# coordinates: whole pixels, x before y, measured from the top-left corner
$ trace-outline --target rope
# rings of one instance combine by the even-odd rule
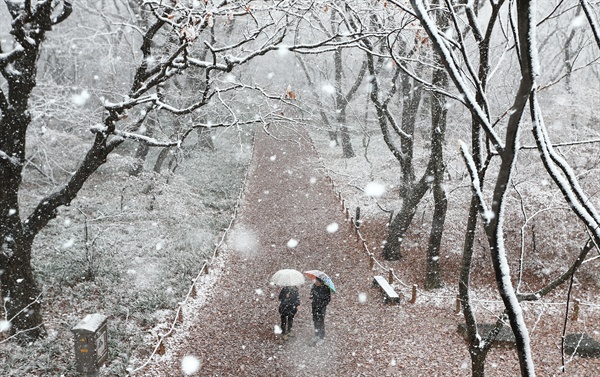
[[[128,374],[132,374],[139,371],[147,366],[151,363],[153,357],[162,349],[164,349],[164,340],[172,334],[178,322],[182,322],[182,311],[183,305],[187,303],[195,294],[195,285],[199,278],[204,274],[208,274],[209,262],[207,259],[202,265],[197,275],[192,281],[184,300],[179,303],[174,319],[172,322],[168,332],[159,337],[159,339],[151,353],[143,364],[132,370],[128,370]],[[242,202],[249,177],[251,164],[249,163],[235,204],[229,224],[222,232],[219,242],[215,246],[210,257],[210,262],[213,262],[218,256],[218,251],[222,246],[234,223],[237,218],[238,212]],[[254,159],[256,134],[255,132],[252,139],[252,155],[249,161],[253,161]]]

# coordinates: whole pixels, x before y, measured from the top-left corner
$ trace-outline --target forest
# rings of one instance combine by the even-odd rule
[[[566,323],[575,301],[598,316],[596,260],[600,251],[600,217],[597,200],[600,85],[600,2],[593,0],[412,0],[328,1],[94,0],[4,0],[0,6],[0,277],[0,375],[54,375],[61,371],[73,371],[71,328],[85,314],[102,310],[116,327],[106,374],[124,376],[158,327],[183,298],[202,264],[211,256],[236,213],[257,134],[276,126],[309,132],[328,174],[336,181],[367,232],[377,239],[380,260],[400,264],[417,253],[423,267],[418,286],[433,295],[451,288],[458,297],[472,376],[486,376],[486,358],[503,327],[513,332],[521,376],[535,376],[534,354],[522,307],[529,303],[548,303],[562,297]],[[482,288],[498,295],[502,309],[494,310],[495,326],[484,334],[478,326],[480,312],[474,296]],[[382,191],[365,195],[370,184]]]

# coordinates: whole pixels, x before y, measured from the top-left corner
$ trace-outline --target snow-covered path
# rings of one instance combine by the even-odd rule
[[[452,304],[423,303],[409,304],[405,296],[399,306],[384,305],[379,291],[371,286],[373,276],[366,254],[359,246],[319,162],[318,156],[306,134],[283,129],[271,130],[275,139],[259,130],[242,206],[233,230],[217,261],[212,263],[209,274],[202,277],[198,298],[185,306],[183,321],[166,343],[166,354],[157,356],[134,376],[184,376],[181,360],[190,355],[201,364],[194,376],[470,376],[470,362],[466,346],[456,330],[463,317],[453,312]],[[284,268],[324,270],[334,281],[339,292],[333,295],[325,320],[327,337],[322,345],[312,346],[310,340],[313,334],[308,283],[300,288],[301,306],[294,322],[295,338],[285,342],[273,330],[279,323],[277,295],[280,289],[269,284],[269,278],[276,271]],[[495,348],[488,357],[488,376],[519,376],[517,358],[513,349]],[[554,344],[550,341],[541,344],[548,349],[537,357],[553,362],[538,365],[540,375],[545,375],[544,366],[555,372],[561,356],[556,354]],[[340,226],[336,232],[327,231],[334,222]]]
[[[466,347],[451,347],[459,338],[449,312],[440,310],[440,318],[426,319],[441,324],[437,339],[424,339],[406,324],[407,319],[418,315],[418,311],[407,309],[406,304],[388,307],[382,303],[380,292],[371,287],[372,275],[366,255],[361,249],[319,164],[318,157],[306,135],[285,129],[271,130],[278,140],[258,131],[253,161],[241,211],[227,246],[220,254],[225,256],[219,271],[215,270],[216,282],[205,302],[190,315],[184,315],[185,324],[167,345],[167,353],[150,364],[138,375],[155,376],[182,376],[181,359],[189,354],[201,361],[198,376],[357,376],[399,375],[403,369],[426,365],[420,373],[431,375],[426,369],[440,371],[439,361],[427,360],[434,351],[426,344],[433,342],[456,355],[456,364],[465,358]],[[277,295],[280,289],[269,284],[269,277],[281,268],[294,268],[300,270],[319,269],[328,273],[334,281],[339,293],[333,295],[326,317],[326,338],[323,344],[312,346],[310,341],[313,331],[309,299],[310,283],[300,288],[302,304],[293,324],[297,337],[284,341],[273,330],[279,323]],[[447,374],[455,376],[458,364],[446,366]],[[336,232],[330,233],[327,227],[334,223],[340,225]],[[299,241],[296,247],[287,247],[291,239]],[[366,301],[358,297],[366,293]]]

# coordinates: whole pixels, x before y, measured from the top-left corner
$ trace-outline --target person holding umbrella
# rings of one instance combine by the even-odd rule
[[[292,330],[294,317],[300,304],[298,289],[296,286],[284,286],[280,292],[279,297],[280,304],[279,307],[279,311],[281,318],[282,339],[286,340],[293,335],[291,331]]]
[[[283,286],[278,297],[280,304],[278,309],[280,314],[282,335],[283,339],[286,340],[293,335],[291,331],[292,329],[294,317],[300,304],[300,302],[297,285],[301,285],[305,282],[304,275],[299,271],[292,269],[284,269],[276,272],[271,278],[271,283],[276,285]]]
[[[325,336],[325,326],[324,322],[327,305],[329,304],[331,296],[331,291],[335,292],[335,289],[331,280],[325,273],[317,270],[310,271],[306,271],[305,274],[315,279],[315,281],[311,289],[310,298],[312,301],[312,313],[315,335],[315,344],[323,340]]]

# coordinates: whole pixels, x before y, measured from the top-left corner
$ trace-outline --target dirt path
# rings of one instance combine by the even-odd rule
[[[456,317],[451,310],[428,309],[428,316],[422,317],[418,306],[401,305],[389,306],[382,304],[380,292],[371,287],[372,273],[365,253],[360,249],[318,161],[318,157],[305,134],[298,134],[287,129],[272,130],[276,139],[258,131],[253,161],[242,208],[226,247],[221,251],[222,267],[212,267],[207,279],[213,279],[215,284],[197,309],[188,309],[182,326],[167,345],[167,354],[158,357],[137,376],[182,376],[181,361],[184,356],[192,355],[202,362],[198,376],[370,376],[397,375],[450,376],[469,375],[469,371],[460,367],[468,358],[465,347],[456,333]],[[294,322],[296,337],[284,342],[273,330],[279,322],[277,294],[280,288],[269,285],[269,277],[281,268],[294,268],[299,270],[318,269],[326,272],[333,278],[339,293],[332,296],[325,321],[327,334],[324,344],[310,346],[313,329],[308,297],[310,284],[301,287],[300,292],[302,304]],[[431,323],[437,330],[425,338],[409,324],[415,321]],[[328,233],[327,226],[334,223],[340,224],[336,233]],[[299,244],[292,249],[286,246],[291,238],[297,240]],[[367,300],[359,300],[359,294],[366,294]]]

